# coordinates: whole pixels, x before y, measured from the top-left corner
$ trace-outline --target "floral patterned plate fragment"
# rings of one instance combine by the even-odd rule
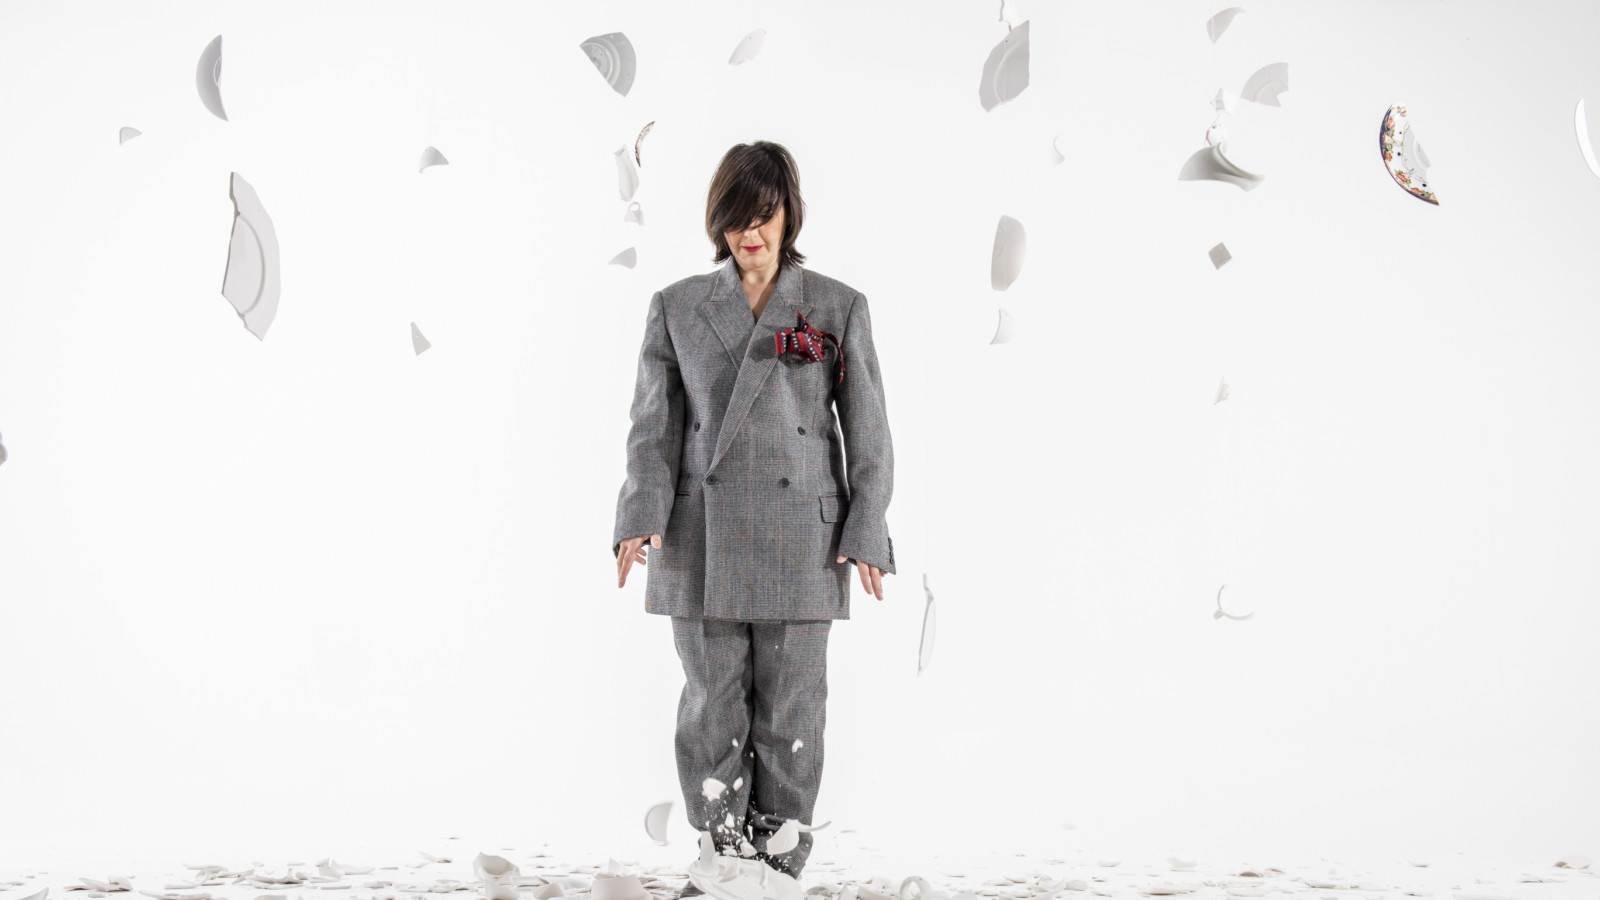
[[[1435,194],[1426,183],[1428,160],[1409,121],[1405,105],[1397,103],[1389,108],[1380,127],[1380,150],[1387,169],[1398,185],[1416,197],[1433,205],[1439,205]]]

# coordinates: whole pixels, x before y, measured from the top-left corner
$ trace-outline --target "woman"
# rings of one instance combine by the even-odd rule
[[[647,567],[646,612],[670,616],[686,679],[679,703],[675,749],[686,810],[693,828],[710,833],[719,852],[755,857],[798,879],[813,841],[807,832],[789,852],[767,854],[766,841],[787,818],[811,825],[823,760],[827,637],[833,620],[849,618],[850,571],[881,602],[883,575],[896,572],[885,515],[893,487],[893,453],[866,297],[838,280],[805,269],[795,243],[804,217],[797,168],[785,147],[761,140],[729,149],[711,181],[705,223],[721,270],[680,280],[653,294],[647,314],[627,442],[627,479],[619,494],[614,539],[620,589],[635,561]],[[701,893],[691,882],[684,895]]]

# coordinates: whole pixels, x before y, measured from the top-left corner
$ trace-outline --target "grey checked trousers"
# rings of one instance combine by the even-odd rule
[[[746,621],[672,616],[674,640],[687,679],[680,697],[675,738],[676,759],[688,818],[695,830],[711,832],[719,853],[725,847],[738,849],[741,837],[748,837],[764,861],[798,878],[813,845],[813,835],[802,831],[796,848],[775,856],[766,854],[767,840],[789,817],[811,826],[823,763],[826,688],[826,648],[832,620],[786,621]],[[718,800],[706,799],[702,785],[711,776],[728,786]]]

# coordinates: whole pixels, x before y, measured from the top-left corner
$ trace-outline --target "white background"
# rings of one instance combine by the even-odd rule
[[[713,266],[702,219],[709,177],[731,144],[770,138],[796,154],[805,192],[807,265],[868,295],[898,462],[889,524],[899,552],[882,604],[860,592],[831,636],[826,765],[817,818],[869,834],[996,852],[1065,821],[1105,847],[1507,854],[1541,861],[1600,848],[1595,630],[1600,626],[1600,380],[1595,347],[1600,185],[1578,155],[1571,110],[1581,96],[1600,117],[1599,6],[1591,3],[1253,2],[1213,48],[1202,2],[1030,2],[1031,84],[1016,100],[985,113],[976,94],[984,59],[1006,32],[995,3],[42,3],[0,4],[0,436],[0,846],[20,855],[52,849],[319,855],[377,835],[412,845],[465,829],[510,844],[589,834],[602,855],[639,847],[645,806],[678,795],[671,735],[682,678],[667,619],[643,613],[644,569],[618,591],[609,549],[637,358],[651,292]],[[281,308],[264,342],[248,334],[222,294],[236,170],[258,191],[281,244]],[[1245,104],[1229,122],[1233,158],[1267,178],[1255,191],[1174,177],[1211,122],[1210,97],[1276,60],[1290,63],[1281,109]],[[1404,101],[1427,148],[1438,208],[1406,195],[1386,174],[1375,144],[1382,115]],[[603,83],[578,43],[620,29],[638,49],[638,79],[625,99]],[[1008,292],[989,287],[990,248],[1000,214],[1023,222],[1030,253]],[[642,226],[623,223],[613,153],[655,120],[642,148]],[[199,53],[220,32],[225,123],[204,109],[193,86]],[[915,675],[924,571],[939,601],[933,666]],[[734,45],[758,26],[768,34],[756,61],[728,66]],[[1220,584],[1251,621],[1211,618]],[[990,346],[998,306],[1016,316],[1014,340]],[[671,827],[687,861],[693,838],[678,806]],[[1221,240],[1235,260],[1214,271],[1205,251]],[[416,171],[427,144],[451,164]],[[605,263],[637,245],[637,269]],[[412,354],[413,319],[434,347]]]

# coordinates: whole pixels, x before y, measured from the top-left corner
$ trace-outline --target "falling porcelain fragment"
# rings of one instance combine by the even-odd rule
[[[821,830],[827,828],[831,823],[831,819],[819,825],[808,825],[797,822],[796,827],[799,832],[811,832]]]
[[[1214,44],[1225,32],[1235,17],[1245,10],[1241,7],[1230,7],[1219,12],[1206,22],[1206,28],[1210,41]]]
[[[1029,84],[1029,21],[1010,29],[1006,35],[992,50],[985,63],[978,91],[981,105],[988,111],[1017,97]]]
[[[741,837],[739,848],[739,855],[743,857],[750,858],[755,857],[758,852],[754,846],[748,839]]]
[[[197,65],[196,76],[197,89],[204,106],[216,116],[226,121],[227,116],[224,110],[220,93],[221,53],[222,36],[218,34],[204,49]]]
[[[1228,398],[1229,394],[1229,386],[1224,377],[1220,382],[1214,401],[1214,405]]]
[[[1213,619],[1219,619],[1225,617],[1230,619],[1242,621],[1247,620],[1253,617],[1254,612],[1249,613],[1242,615],[1237,615],[1226,612],[1221,603],[1221,596],[1226,584],[1223,584],[1219,589],[1216,596],[1217,607],[1213,614]]]
[[[1019,220],[1007,215],[1001,215],[997,224],[993,245],[991,263],[991,283],[993,290],[1007,290],[1020,273],[1026,254],[1026,232]]]
[[[233,172],[230,179],[230,197],[236,207],[222,292],[238,313],[246,328],[262,340],[276,315],[280,291],[278,248],[274,228],[255,191],[238,172]]]
[[[1574,118],[1574,125],[1578,143],[1585,162],[1590,170],[1596,177],[1600,179],[1600,163],[1597,159],[1590,139],[1586,116],[1584,98],[1580,98],[1575,109]]]
[[[1240,92],[1241,99],[1267,106],[1282,107],[1277,98],[1281,93],[1288,90],[1288,64],[1283,62],[1269,64],[1259,69],[1248,78]]]
[[[1066,160],[1066,156],[1060,151],[1060,141],[1065,132],[1056,134],[1052,141],[1052,154],[1054,159],[1054,163],[1058,165]]]
[[[632,199],[639,186],[640,180],[638,172],[633,162],[629,159],[625,144],[614,153],[618,169],[618,179],[619,193],[623,201],[628,201]]]
[[[1219,122],[1214,122],[1207,130],[1204,136],[1204,140],[1208,147],[1225,147],[1228,135],[1225,127]]]
[[[630,247],[618,254],[609,261],[607,265],[620,265],[629,268],[635,268],[637,260],[636,248]]]
[[[1586,856],[1577,854],[1562,857],[1554,863],[1554,867],[1560,868],[1581,869],[1589,869],[1592,864],[1591,860]]]
[[[1194,153],[1185,163],[1177,179],[1184,181],[1212,180],[1235,185],[1248,192],[1264,181],[1264,176],[1249,172],[1232,163],[1225,155],[1226,144],[1203,147]]]
[[[1234,113],[1235,105],[1239,98],[1237,95],[1219,88],[1211,103],[1214,109],[1218,112]]]
[[[931,662],[934,643],[936,620],[934,598],[928,583],[928,577],[925,571],[923,578],[923,584],[926,601],[919,645],[919,654],[917,674],[922,674]]]
[[[1210,259],[1213,263],[1215,269],[1219,269],[1233,258],[1223,242],[1212,247],[1208,253]]]
[[[990,342],[991,345],[1008,342],[1011,338],[1013,327],[1013,318],[1005,309],[999,309],[999,319],[995,333]]]
[[[708,801],[713,801],[719,799],[726,790],[726,784],[713,777],[709,777],[704,780],[702,787],[702,793]]]
[[[1404,105],[1397,102],[1388,109],[1380,127],[1380,151],[1387,169],[1396,183],[1414,196],[1435,206],[1439,205],[1436,195],[1429,189],[1425,178],[1428,161],[1422,151]]]
[[[423,336],[415,322],[410,323],[412,341],[415,355],[419,355],[423,352],[431,348],[431,343]]]
[[[804,744],[802,740],[797,738],[794,741],[791,748],[791,752],[798,752],[798,750],[802,748]]]
[[[647,835],[658,844],[664,845],[668,843],[667,836],[667,830],[671,811],[674,805],[673,801],[665,801],[654,805],[647,810],[644,823]]]
[[[777,855],[789,852],[797,846],[800,833],[797,827],[798,821],[794,819],[787,819],[767,840],[766,852],[770,855]]]
[[[449,165],[448,160],[435,147],[430,145],[422,152],[419,163],[419,173],[430,167],[437,165]]]
[[[119,131],[119,145],[124,144],[129,140],[142,134],[139,130],[130,126],[124,126]]]
[[[633,83],[636,69],[636,57],[634,49],[628,38],[621,31],[591,37],[581,43],[580,47],[606,82],[622,96],[627,95]]]
[[[642,162],[640,159],[640,145],[645,136],[649,133],[655,122],[653,120],[645,125],[636,139],[634,153],[635,163],[642,167]]]
[[[642,209],[639,203],[636,201],[631,203],[625,212],[623,221],[643,225],[642,218]]]
[[[729,65],[740,65],[755,58],[761,51],[766,33],[764,29],[756,29],[745,36],[734,49],[728,61]]]

